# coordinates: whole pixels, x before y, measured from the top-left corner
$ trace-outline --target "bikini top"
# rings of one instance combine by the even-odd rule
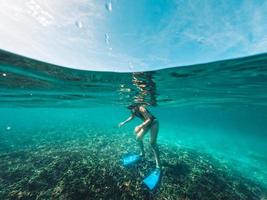
[[[132,109],[132,114],[133,114],[137,117],[144,121],[146,120],[142,113],[137,109],[134,109],[134,112]],[[150,117],[149,117],[152,121],[157,118],[155,117],[146,109],[146,110]]]

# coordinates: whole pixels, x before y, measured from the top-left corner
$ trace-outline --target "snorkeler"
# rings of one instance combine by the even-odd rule
[[[123,122],[119,123],[119,127],[123,126],[126,123],[132,120],[135,116],[139,118],[144,122],[138,126],[135,127],[134,131],[136,134],[136,139],[140,147],[141,151],[140,157],[144,157],[145,151],[144,152],[143,138],[146,133],[150,130],[151,134],[150,142],[154,155],[156,163],[156,168],[160,169],[161,167],[160,163],[159,152],[157,144],[157,138],[159,126],[159,123],[157,119],[143,106],[135,104],[128,106],[127,108],[131,110],[131,116]]]

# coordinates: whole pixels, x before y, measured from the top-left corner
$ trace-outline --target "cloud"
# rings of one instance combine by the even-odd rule
[[[142,42],[148,46],[155,46],[154,55],[163,56],[162,59],[169,58],[169,61],[163,62],[168,65],[174,65],[189,64],[229,58],[231,57],[244,56],[267,51],[266,39],[267,29],[267,16],[266,12],[267,8],[267,1],[263,2],[259,1],[257,3],[250,1],[246,1],[235,3],[231,1],[226,1],[190,0],[188,1],[175,1],[172,9],[168,18],[164,18],[159,22],[161,26],[160,30],[153,35],[147,35],[142,38]],[[191,59],[186,61],[189,52],[191,55]],[[176,57],[170,55],[176,55]]]
[[[16,0],[0,1],[0,48],[30,57],[41,60],[61,65],[71,66],[81,68],[87,63],[87,65],[93,64],[98,65],[90,60],[90,52],[97,51],[102,48],[104,37],[102,32],[105,26],[105,10],[104,5],[97,4],[92,0],[67,0],[63,1],[43,0],[28,0],[24,1]],[[84,25],[78,29],[76,24],[77,20]]]
[[[110,70],[123,71],[151,69],[185,65],[224,59],[266,52],[267,48],[267,1],[258,0],[254,1],[245,0],[241,1],[190,0],[168,1],[162,5],[145,1],[135,6],[133,2],[109,1],[102,2],[91,0],[66,0],[62,1],[46,0],[10,0],[8,1],[0,1],[0,48],[41,60],[80,69]]]
[[[26,2],[26,5],[28,9],[27,12],[34,18],[43,26],[47,26],[53,24],[54,20],[54,18],[49,12],[44,9],[34,0],[30,0]]]

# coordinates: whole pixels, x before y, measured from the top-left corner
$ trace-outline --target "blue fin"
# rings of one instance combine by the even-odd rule
[[[124,166],[127,166],[135,163],[140,160],[141,156],[140,158],[140,155],[136,154],[128,154],[124,156],[122,160]]]
[[[151,174],[146,177],[143,181],[147,187],[151,190],[154,190],[158,184],[160,180],[161,176],[161,171],[160,169],[156,169],[152,171]]]

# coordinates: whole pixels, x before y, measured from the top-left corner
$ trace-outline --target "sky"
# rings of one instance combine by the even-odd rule
[[[267,52],[267,0],[240,0],[236,1],[228,0],[106,0],[0,0],[0,49],[39,60],[71,68],[100,71],[118,71],[122,72],[137,71],[143,71],[202,63],[263,53]]]

